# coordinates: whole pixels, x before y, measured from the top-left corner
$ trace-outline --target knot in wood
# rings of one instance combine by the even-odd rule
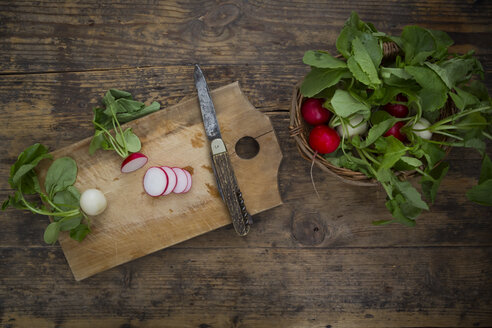
[[[237,5],[229,3],[225,3],[227,4],[222,4],[214,8],[209,12],[202,17],[201,19],[207,27],[211,28],[224,27],[230,24],[236,20],[240,15],[240,9]]]
[[[294,213],[292,224],[292,235],[294,239],[303,245],[309,246],[313,246],[321,244],[325,238],[325,229],[319,217],[319,213],[300,213]]]

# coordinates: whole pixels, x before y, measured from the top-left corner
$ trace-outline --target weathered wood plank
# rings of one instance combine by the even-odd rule
[[[463,191],[472,186],[479,171],[479,157],[475,152],[468,150],[453,151],[450,155],[451,168],[431,211],[422,216],[417,227],[410,229],[397,225],[373,227],[370,221],[388,217],[388,213],[384,206],[384,193],[373,188],[359,188],[346,185],[314,168],[314,178],[322,199],[317,199],[309,177],[309,163],[299,156],[293,140],[289,137],[287,111],[290,105],[291,90],[298,70],[293,66],[238,66],[205,66],[204,70],[213,89],[238,79],[249,100],[260,110],[270,113],[284,156],[279,182],[285,206],[256,216],[252,232],[246,239],[236,239],[230,227],[200,237],[183,244],[182,247],[199,248],[204,247],[281,247],[314,246],[318,247],[417,246],[453,245],[458,246],[491,245],[492,209],[467,202]],[[195,94],[191,66],[174,66],[163,68],[133,69],[107,72],[66,73],[5,76],[0,81],[0,102],[4,111],[0,118],[0,147],[4,155],[0,161],[0,200],[7,196],[8,190],[7,178],[9,167],[22,149],[35,142],[43,142],[54,150],[68,145],[91,135],[91,108],[99,101],[106,89],[116,87],[131,91],[137,99],[146,101],[157,100],[165,107]],[[41,246],[46,219],[26,212],[10,210],[0,213],[3,224],[0,234],[0,246]],[[267,81],[262,76],[276,77]]]
[[[100,274],[78,283],[74,283],[59,247],[29,248],[0,248],[2,263],[0,267],[0,298],[2,302],[0,322],[11,327],[33,326],[40,327],[56,325],[66,327],[112,326],[189,327],[436,327],[456,327],[489,326],[492,321],[492,293],[489,287],[492,282],[492,248],[387,248],[361,249],[237,248],[188,250],[172,248],[137,260],[124,266]]]
[[[356,10],[364,21],[372,22],[382,31],[393,34],[399,34],[404,25],[415,24],[448,32],[456,42],[458,51],[475,49],[489,70],[492,45],[485,41],[492,39],[491,15],[492,5],[491,1],[450,1],[442,0],[429,2],[411,1],[363,1],[354,6],[340,1],[315,2],[309,1],[290,2],[280,1],[229,1],[225,2],[193,1],[134,2],[118,3],[106,0],[89,3],[85,1],[55,2],[20,1],[1,1],[0,6],[0,59],[0,71],[7,72],[82,71],[80,70],[182,64],[199,62],[203,64],[299,64],[304,52],[310,49],[322,49],[335,50],[334,44],[338,33],[352,10]]]

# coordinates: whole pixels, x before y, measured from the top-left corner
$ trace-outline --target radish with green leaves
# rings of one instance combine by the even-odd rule
[[[316,125],[326,123],[330,119],[331,115],[330,111],[323,107],[323,103],[321,99],[311,98],[303,102],[301,109],[301,113],[304,120],[308,123],[312,125]]]
[[[122,173],[132,172],[144,166],[147,162],[147,158],[144,154],[140,153],[141,145],[140,139],[133,132],[131,128],[123,129],[121,125],[134,119],[139,118],[156,111],[160,109],[159,103],[155,102],[148,106],[141,102],[133,100],[131,94],[125,91],[114,89],[110,89],[103,98],[102,102],[105,107],[98,107],[94,108],[93,124],[95,128],[95,133],[90,143],[89,152],[92,156],[97,149],[113,150],[124,159],[120,169]]]
[[[307,51],[302,61],[311,67],[299,88],[304,98],[321,97],[327,98],[324,103],[332,114],[329,126],[336,126],[340,135],[344,136],[338,152],[330,153],[335,147],[328,149],[326,141],[329,134],[325,127],[315,127],[309,136],[309,144],[316,155],[331,163],[325,167],[336,173],[344,171],[346,177],[355,175],[370,182],[377,180],[387,193],[386,207],[394,217],[375,221],[377,225],[395,222],[414,227],[417,218],[423,210],[428,210],[429,206],[422,196],[430,203],[434,202],[439,185],[449,169],[449,165],[444,161],[446,154],[445,147],[460,147],[475,148],[483,159],[479,184],[467,193],[468,199],[481,204],[492,205],[492,164],[486,153],[487,141],[492,140],[492,100],[483,81],[484,69],[471,51],[465,54],[455,54],[448,52],[453,41],[446,32],[431,30],[417,26],[405,26],[400,36],[394,37],[377,31],[374,25],[361,21],[357,13],[353,12],[340,33],[336,42],[337,55],[321,50]],[[368,122],[368,133],[353,133],[347,120],[357,115],[363,116]],[[402,181],[401,171],[412,171],[420,175],[421,193],[407,181]],[[393,55],[388,49],[398,49],[398,54]]]
[[[309,136],[309,144],[311,148],[320,154],[326,154],[334,152],[338,147],[340,143],[340,138],[335,130],[325,125],[319,125],[313,128]]]
[[[49,244],[55,243],[61,231],[69,231],[70,237],[75,240],[82,241],[90,231],[90,221],[88,215],[100,214],[105,208],[106,200],[101,199],[98,191],[91,191],[82,198],[79,191],[74,185],[77,175],[77,165],[71,157],[62,157],[55,160],[48,169],[44,183],[44,188],[42,188],[35,169],[42,160],[52,159],[52,155],[48,153],[48,148],[38,143],[27,148],[19,155],[17,161],[11,166],[9,181],[11,188],[15,190],[14,195],[9,195],[7,200],[2,205],[2,211],[9,207],[28,210],[35,214],[45,215],[50,217],[52,221],[47,227],[44,234],[44,241]],[[27,195],[38,195],[43,204],[42,204]],[[80,208],[84,205],[84,209]]]
[[[412,127],[412,132],[423,139],[430,140],[432,137],[432,132],[428,130],[429,126],[430,126],[430,122],[424,118],[420,118],[418,122],[414,124],[413,129]]]
[[[364,134],[367,130],[367,122],[365,121],[363,116],[359,114],[356,114],[350,118],[348,123],[346,124],[342,124],[337,127],[337,131],[339,135],[345,137],[343,138],[351,137],[355,135],[360,135]]]
[[[388,130],[384,133],[384,137],[387,137],[392,136],[399,140],[403,142],[405,142],[407,141],[407,137],[401,132],[401,128],[406,124],[403,122],[397,122]]]
[[[386,111],[393,116],[399,118],[403,118],[408,116],[409,110],[407,106],[403,104],[399,104],[389,103],[382,108]],[[398,94],[396,98],[397,101],[402,102],[406,102],[409,100],[404,95],[400,94]]]

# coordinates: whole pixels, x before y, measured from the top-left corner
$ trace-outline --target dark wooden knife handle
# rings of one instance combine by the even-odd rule
[[[251,217],[246,210],[242,196],[227,152],[217,153],[212,155],[212,159],[216,175],[218,186],[224,201],[229,210],[234,227],[237,233],[242,236],[246,235],[250,230]]]

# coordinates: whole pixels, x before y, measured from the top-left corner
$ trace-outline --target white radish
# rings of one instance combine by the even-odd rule
[[[345,125],[345,130],[342,125],[337,126],[337,131],[339,135],[345,137],[345,138],[350,137],[355,135],[359,135],[365,133],[367,130],[367,122],[360,123],[363,121],[364,117],[360,114],[356,114],[349,119],[349,123]]]
[[[82,194],[79,201],[81,209],[88,215],[93,216],[100,214],[105,210],[107,206],[107,202],[105,196],[100,190],[96,189],[86,189]]]
[[[165,190],[166,190],[169,180],[165,171],[159,167],[150,167],[146,172],[143,179],[143,183],[145,192],[149,195],[155,197],[162,195]]]
[[[186,188],[188,184],[188,179],[186,174],[184,170],[180,168],[176,167],[172,168],[177,177],[177,182],[173,192],[177,194],[182,193]]]
[[[148,159],[144,154],[140,153],[133,153],[128,156],[125,159],[122,163],[121,168],[121,172],[123,173],[127,173],[132,172],[142,167],[147,163]]]
[[[184,169],[183,170],[187,176],[187,185],[184,191],[183,192],[183,193],[187,193],[191,188],[192,184],[192,177],[189,171]]]
[[[418,122],[414,124],[413,128],[412,129],[414,134],[424,139],[430,140],[432,136],[432,132],[428,130],[423,130],[426,129],[430,126],[430,122],[424,118],[420,118]],[[415,131],[417,130],[422,130],[420,131]]]
[[[174,191],[175,186],[176,188],[177,178],[176,174],[174,171],[171,167],[165,166],[161,166],[161,169],[165,171],[167,175],[168,179],[168,185],[162,195],[167,195]]]

